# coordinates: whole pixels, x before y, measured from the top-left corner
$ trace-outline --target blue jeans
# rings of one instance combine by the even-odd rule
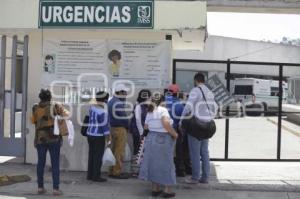
[[[37,171],[38,187],[40,188],[44,188],[44,170],[46,162],[47,151],[49,150],[51,160],[52,172],[53,185],[53,189],[59,189],[59,184],[60,178],[59,180],[60,174],[59,166],[60,152],[61,143],[59,142],[56,143],[44,144],[39,144],[36,146],[38,155]]]
[[[209,181],[210,167],[210,162],[208,144],[209,146],[209,140],[207,139],[203,140],[199,140],[195,138],[190,135],[188,135],[188,140],[190,157],[192,165],[192,179],[197,180]],[[200,167],[202,171],[201,173],[200,171]],[[201,165],[200,163],[201,160]]]

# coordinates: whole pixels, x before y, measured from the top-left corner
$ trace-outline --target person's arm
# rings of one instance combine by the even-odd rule
[[[174,140],[176,140],[178,136],[178,135],[172,126],[170,122],[170,118],[169,118],[165,116],[163,116],[161,120],[162,120],[163,127],[164,127]]]
[[[134,113],[135,114],[136,124],[140,135],[144,135],[143,134],[144,129],[142,123],[141,111],[141,107],[138,103],[138,105],[136,105]]]
[[[191,113],[192,113],[196,110],[193,110],[195,106],[195,105],[201,98],[199,96],[199,89],[200,88],[197,87],[193,88],[189,94],[189,96],[182,113],[181,118],[179,124],[180,127],[182,125],[182,121],[184,118],[185,117]]]
[[[32,109],[32,113],[31,120],[32,124],[36,124],[37,120],[36,113],[35,115],[36,106],[36,104]]]
[[[57,114],[63,117],[64,118],[68,118],[70,116],[70,112],[66,109],[60,104],[56,104],[55,106]]]

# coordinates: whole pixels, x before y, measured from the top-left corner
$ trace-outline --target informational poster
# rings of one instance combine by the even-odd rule
[[[220,106],[221,105],[226,106],[233,102],[234,100],[234,99],[230,94],[221,81],[217,75],[214,75],[208,79],[207,84],[206,84],[209,89],[214,93],[216,103]]]
[[[143,88],[163,88],[170,83],[170,79],[171,53],[171,47],[170,42],[155,42],[151,43],[141,42],[117,41],[109,41],[108,44],[109,70],[113,81],[117,79],[128,80],[132,81],[136,87]]]
[[[44,54],[43,61],[42,85],[50,85],[54,82],[60,82],[67,81],[71,82],[74,86],[78,83],[78,78],[84,73],[107,73],[106,62],[106,54],[104,49],[106,48],[106,44],[105,40],[58,40],[52,39],[50,40],[45,40],[43,54]],[[104,81],[98,78],[94,79],[88,78],[89,82],[85,82],[91,85],[96,84]]]
[[[170,41],[152,42],[123,41],[115,40],[69,40],[45,39],[43,45],[42,85],[48,86],[56,82],[60,82],[68,81],[74,85],[80,83],[82,87],[94,87],[99,88],[106,82],[111,86],[114,81],[121,80],[130,81],[137,88],[163,88],[170,84],[171,52],[171,45]]]

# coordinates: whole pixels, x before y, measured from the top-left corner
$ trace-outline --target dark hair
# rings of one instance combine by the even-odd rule
[[[153,112],[155,108],[155,107],[159,106],[163,101],[164,103],[165,98],[164,95],[157,93],[153,95],[151,101],[151,102],[148,107],[148,112]]]
[[[108,54],[108,58],[112,61],[112,57],[114,56],[118,56],[119,61],[121,58],[121,53],[117,50],[113,50],[109,52],[111,53]]]
[[[139,93],[138,95],[137,102],[140,103],[144,102],[151,97],[151,91],[147,89],[142,89]]]
[[[42,103],[43,102],[50,102],[52,98],[51,92],[47,89],[41,89],[40,94],[39,92],[39,97]]]
[[[53,59],[52,60],[54,59],[53,56],[49,55],[46,55],[45,60]]]
[[[201,83],[205,83],[205,78],[204,74],[203,74],[199,72],[195,74],[194,79],[196,81]]]
[[[107,92],[103,91],[100,91],[96,93],[96,101],[99,102],[107,102],[108,98],[109,98],[109,94]]]

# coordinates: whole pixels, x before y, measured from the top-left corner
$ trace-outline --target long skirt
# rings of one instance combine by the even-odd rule
[[[146,138],[145,143],[145,150],[139,174],[139,179],[140,179],[167,186],[174,185],[176,184],[176,178],[174,160],[174,152],[175,142],[168,133],[153,132],[149,132]]]

